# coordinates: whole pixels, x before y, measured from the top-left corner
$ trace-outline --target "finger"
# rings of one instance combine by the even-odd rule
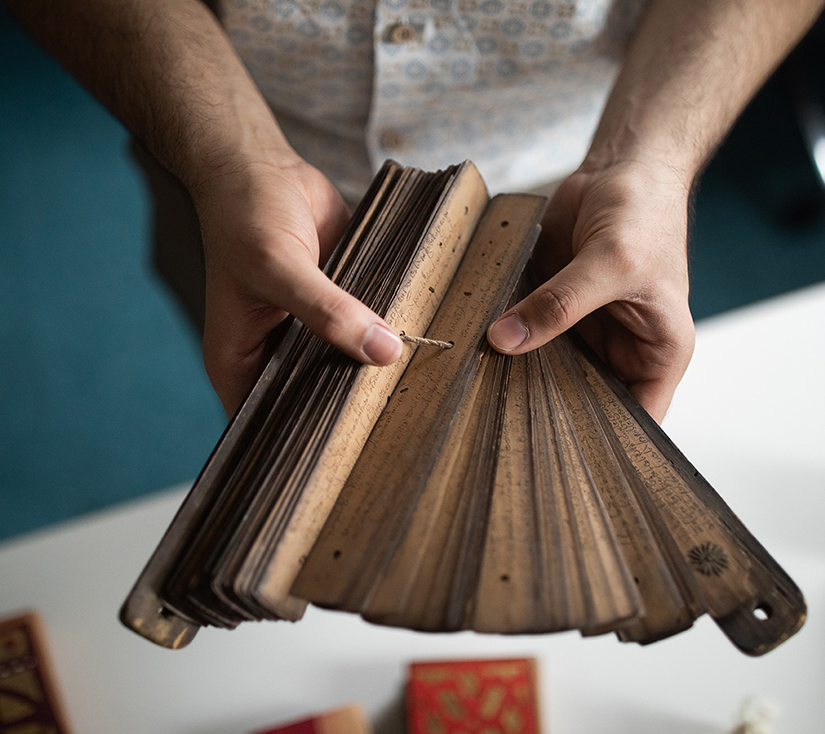
[[[288,314],[280,308],[256,306],[235,288],[224,283],[215,284],[207,281],[206,313],[203,340],[203,360],[207,375],[229,418],[234,414],[247,395],[262,371],[268,356],[267,341],[269,335]]]
[[[332,344],[345,353],[363,363],[374,365],[386,365],[398,360],[403,350],[403,345],[398,335],[392,331],[385,321],[357,299],[334,284],[308,259],[298,265],[294,265],[278,294],[278,303],[301,321],[320,338]]]
[[[695,341],[695,333],[692,320],[688,311],[679,325],[675,326],[673,335],[667,347],[659,346],[657,355],[650,355],[648,362],[659,361],[658,376],[626,381],[626,386],[633,396],[658,423],[662,422],[672,402],[675,392],[685,373],[692,357]]]
[[[362,303],[336,286],[314,266],[297,271],[293,270],[293,279],[280,292],[279,301],[284,308],[259,308],[250,313],[248,302],[226,294],[213,300],[214,308],[207,311],[207,321],[204,336],[204,360],[208,375],[228,414],[232,415],[248,393],[264,366],[266,357],[266,340],[272,329],[290,312],[318,336],[360,362],[373,365],[385,365],[396,361],[402,354],[403,346],[400,339],[385,322]]]
[[[600,274],[604,272],[586,256],[583,252],[566,267],[522,301],[502,315],[488,330],[488,342],[498,351],[510,354],[521,354],[545,344],[574,325],[585,316],[622,296],[613,280]]]
[[[633,396],[657,423],[661,424],[671,404],[675,391],[675,385],[671,386],[664,380],[655,380],[627,384],[627,388]]]

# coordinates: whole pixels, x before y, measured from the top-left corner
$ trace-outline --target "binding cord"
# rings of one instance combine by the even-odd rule
[[[450,349],[454,346],[454,342],[450,341],[451,342],[429,339],[424,337],[420,337],[407,335],[402,330],[399,335],[402,341],[418,345],[433,346],[442,349]]]

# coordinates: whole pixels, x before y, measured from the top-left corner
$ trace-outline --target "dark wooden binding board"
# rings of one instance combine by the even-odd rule
[[[429,631],[473,630],[495,633],[540,633],[578,628],[586,636],[614,631],[622,641],[652,642],[682,631],[707,611],[740,649],[755,656],[767,652],[796,632],[805,620],[805,602],[797,587],[621,384],[574,333],[562,335],[537,351],[514,357],[496,353],[486,344],[486,329],[526,287],[524,272],[547,201],[543,197],[515,194],[490,197],[471,162],[432,174],[387,162],[374,181],[325,271],[334,281],[369,305],[400,333],[423,336],[451,346],[409,345],[399,363],[381,368],[360,365],[315,337],[296,320],[287,326],[264,373],[233,420],[123,606],[121,621],[146,638],[172,649],[186,646],[201,626],[233,627],[247,620],[301,618],[307,603],[359,613],[372,622]]]

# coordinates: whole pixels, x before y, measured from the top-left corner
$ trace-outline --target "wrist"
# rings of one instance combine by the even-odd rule
[[[179,176],[197,204],[201,201],[218,201],[264,178],[275,169],[288,169],[300,164],[302,160],[284,138],[271,116],[268,125],[257,125],[246,122],[234,121],[212,131],[211,140],[202,140],[182,162]]]
[[[626,167],[630,169],[647,170],[664,179],[680,185],[688,192],[712,151],[712,147],[683,134],[677,138],[671,135],[669,126],[646,125],[625,120],[620,123],[613,123],[608,119],[603,119],[582,165],[585,170],[605,170],[617,167]]]
[[[699,167],[685,164],[667,155],[665,150],[653,147],[646,148],[640,146],[624,148],[615,147],[591,149],[576,172],[593,177],[604,176],[625,181],[636,190],[646,190],[652,186],[661,192],[668,191],[674,196],[687,200],[691,192],[694,180],[699,171]]]

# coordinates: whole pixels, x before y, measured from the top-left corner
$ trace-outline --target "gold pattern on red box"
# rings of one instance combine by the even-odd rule
[[[408,734],[540,734],[536,689],[536,663],[534,659],[445,661],[415,663],[411,665],[407,691]]]

